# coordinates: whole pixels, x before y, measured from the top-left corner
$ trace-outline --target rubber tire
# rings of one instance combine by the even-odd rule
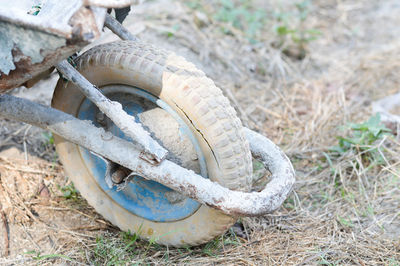
[[[230,189],[248,191],[252,172],[251,156],[248,144],[242,131],[242,125],[235,112],[220,90],[205,74],[183,58],[173,53],[157,49],[141,42],[120,41],[96,46],[75,59],[78,71],[91,82],[100,88],[107,85],[116,84],[130,85],[143,89],[165,101],[176,111],[195,134],[206,160],[209,178]],[[228,216],[217,210],[202,205],[193,215],[178,221],[165,223],[148,221],[129,212],[120,206],[99,187],[94,179],[89,173],[80,155],[77,145],[68,142],[56,136],[55,140],[58,154],[66,172],[80,192],[95,209],[108,220],[123,230],[139,233],[141,237],[153,240],[161,244],[175,246],[196,245],[204,243],[225,232],[235,221],[235,217]],[[78,89],[71,83],[60,79],[56,87],[53,97],[52,106],[67,113],[76,116],[84,97]]]

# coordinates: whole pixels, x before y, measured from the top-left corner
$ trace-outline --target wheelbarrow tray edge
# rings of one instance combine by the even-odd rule
[[[2,0],[0,0],[0,59],[0,93],[19,86],[50,68],[63,59],[68,57],[88,44],[99,37],[103,26],[106,13],[106,8],[83,6],[81,0],[65,1],[59,1],[59,5],[54,1],[48,1],[43,9],[43,16],[37,16],[26,14],[27,11],[16,8],[3,8],[7,5],[1,5]],[[22,3],[27,1],[21,0]]]

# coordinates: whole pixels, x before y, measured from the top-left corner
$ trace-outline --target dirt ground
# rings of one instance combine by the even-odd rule
[[[199,247],[181,249],[165,247],[135,239],[132,235],[121,232],[93,210],[74,188],[59,163],[51,135],[43,130],[16,122],[0,119],[0,236],[1,264],[11,265],[60,264],[106,265],[123,264],[288,265],[400,265],[400,125],[386,122],[389,132],[366,146],[354,145],[335,154],[331,147],[340,145],[340,137],[350,137],[356,130],[345,125],[366,121],[373,115],[372,108],[373,101],[400,92],[400,2],[396,0],[375,1],[363,0],[315,0],[304,6],[295,4],[307,2],[282,0],[260,1],[189,1],[153,0],[139,3],[124,23],[139,38],[156,46],[174,51],[193,62],[216,82],[230,100],[245,125],[266,135],[283,149],[295,165],[297,180],[292,194],[277,212],[257,218],[243,218],[223,236]],[[15,89],[12,94],[49,105],[58,74],[49,77],[30,89],[22,88]],[[107,42],[117,39],[107,32],[100,42]],[[258,10],[263,10],[261,16],[255,19]]]

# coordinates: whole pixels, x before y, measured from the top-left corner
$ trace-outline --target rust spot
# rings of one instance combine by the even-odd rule
[[[60,47],[52,51],[39,51],[42,53],[47,53],[43,61],[36,63],[32,63],[31,58],[25,55],[16,47],[12,50],[13,61],[16,68],[7,75],[2,74],[0,80],[0,93],[1,93],[19,86],[29,80],[46,71],[60,61],[68,57],[86,45],[95,38],[99,37],[101,33],[97,27],[95,16],[92,10],[84,6],[75,12],[75,14],[69,19],[69,24],[72,28],[71,36],[65,32],[61,32],[47,27],[40,27],[36,28],[32,27],[32,29],[45,32],[51,35],[57,35],[65,39],[66,45]]]
[[[92,10],[88,7],[83,6],[70,18],[69,23],[73,28],[72,31],[72,38],[68,42],[74,43],[83,41],[86,42],[91,40],[100,36],[101,33],[99,31],[96,24],[96,20]]]
[[[17,69],[10,71],[9,75],[2,75],[0,85],[0,93],[13,88],[17,87],[25,82],[30,79],[42,73],[50,68],[57,62],[69,56],[79,49],[79,46],[73,45],[61,47],[45,56],[44,60],[41,62],[33,64],[30,57],[24,55],[18,48],[14,48],[12,52],[13,58],[19,58],[19,62],[14,62]]]
[[[152,228],[149,228],[147,232],[148,235],[153,235],[154,231]]]

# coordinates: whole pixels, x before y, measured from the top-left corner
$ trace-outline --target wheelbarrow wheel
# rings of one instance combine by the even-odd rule
[[[119,101],[127,112],[131,114],[170,152],[169,159],[233,190],[248,191],[252,171],[251,156],[247,142],[242,131],[242,126],[229,102],[211,80],[205,74],[183,58],[172,53],[161,50],[140,42],[120,41],[97,46],[84,53],[75,60],[77,70],[112,100]],[[223,233],[235,222],[235,217],[228,216],[217,210],[202,205],[144,177],[135,176],[130,180],[111,189],[104,183],[105,165],[103,160],[90,152],[56,136],[56,148],[67,174],[80,192],[95,209],[108,220],[123,230],[134,232],[143,237],[165,245],[180,246],[202,244]],[[90,120],[97,126],[101,126],[122,138],[126,138],[121,131],[90,102],[81,93],[72,83],[60,79],[54,93],[52,106],[84,120]]]

